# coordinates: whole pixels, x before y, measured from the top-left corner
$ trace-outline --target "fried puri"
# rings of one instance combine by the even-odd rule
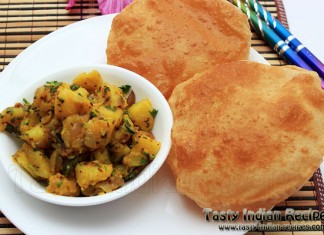
[[[246,208],[257,211],[260,207],[269,209],[299,190],[307,181],[320,164],[324,151],[324,120],[323,116],[324,104],[324,94],[321,88],[320,80],[316,73],[307,71],[293,66],[273,67],[253,62],[243,61],[218,65],[176,86],[169,100],[174,117],[174,124],[172,132],[172,149],[167,161],[175,176],[177,190],[192,199],[202,208],[211,208],[215,210],[240,210]]]
[[[114,18],[109,36],[107,48],[107,60],[108,64],[120,66],[136,72],[151,81],[168,98],[174,87],[181,82],[191,78],[195,73],[204,71],[212,65],[244,59],[248,59],[251,40],[251,34],[247,18],[240,10],[225,0],[162,0],[136,0]]]

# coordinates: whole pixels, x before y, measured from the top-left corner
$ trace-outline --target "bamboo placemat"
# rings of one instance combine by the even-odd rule
[[[67,0],[0,0],[0,72],[24,49],[39,39],[53,31],[75,22],[85,19],[100,15],[96,0],[80,0],[76,2],[76,6],[69,12],[65,8]],[[286,200],[276,205],[275,210],[283,211],[287,208],[292,208],[296,210],[307,210],[310,208],[314,210],[323,210],[324,201],[322,197],[317,196],[316,189],[319,191],[319,186],[320,182],[315,179],[321,178],[318,171],[301,190]],[[285,64],[262,39],[253,32],[252,41],[252,46],[274,66],[280,66]],[[259,2],[276,17],[286,24],[285,12],[280,0],[265,0]],[[0,212],[0,234],[22,234],[22,232],[18,229]],[[275,234],[280,235],[294,234],[294,232],[278,232]],[[324,232],[308,232],[307,234],[318,235],[322,235]],[[261,233],[250,233],[254,235],[264,234],[269,235],[273,233],[269,232],[263,232]],[[320,222],[312,222],[312,224],[320,224]],[[305,232],[297,232],[300,234]]]

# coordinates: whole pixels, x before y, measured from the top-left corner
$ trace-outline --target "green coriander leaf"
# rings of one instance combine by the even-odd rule
[[[107,91],[110,91],[110,88],[107,86],[105,86],[103,92],[104,96],[105,95],[109,92]]]
[[[30,104],[26,98],[23,98],[23,102],[27,105],[31,105]]]
[[[62,186],[63,182],[61,181],[60,180],[57,184],[57,187],[60,188]]]
[[[127,181],[135,177],[136,175],[136,173],[132,171],[126,176],[125,176],[124,180]]]
[[[73,84],[70,86],[70,88],[73,92],[74,91],[78,90],[80,87],[79,85]]]
[[[150,112],[151,115],[154,119],[158,113],[158,110],[154,109],[151,111]]]
[[[130,85],[124,85],[120,87],[119,88],[124,92],[122,93],[126,94],[130,91],[131,87]]]
[[[150,157],[150,154],[144,151],[142,151],[142,154],[148,158]]]
[[[125,126],[128,132],[132,134],[135,134],[135,132],[131,127],[131,126],[126,124]]]
[[[123,119],[123,120],[125,124],[126,129],[129,133],[134,134],[135,134],[135,132],[131,126],[128,120],[127,119]]]
[[[104,106],[105,108],[110,110],[114,112],[116,111],[116,108],[114,107],[108,106]]]
[[[140,163],[142,165],[146,165],[148,162],[149,161],[145,158],[141,158]]]
[[[8,123],[6,126],[5,131],[8,131],[6,132],[11,133],[15,132],[15,127],[12,125]]]
[[[62,85],[62,82],[54,81],[50,82],[46,82],[46,83],[45,87],[50,89],[51,94],[52,93],[55,93],[60,85]]]
[[[60,134],[56,134],[55,136],[56,138],[56,142],[62,145],[64,144],[64,143]]]
[[[97,117],[97,114],[93,111],[91,111],[90,114],[90,119],[95,118],[93,117]]]

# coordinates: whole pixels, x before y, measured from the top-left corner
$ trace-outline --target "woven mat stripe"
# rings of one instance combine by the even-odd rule
[[[287,28],[289,28],[289,26],[286,14],[285,8],[283,3],[282,0],[275,0],[275,4],[277,9],[278,20]]]

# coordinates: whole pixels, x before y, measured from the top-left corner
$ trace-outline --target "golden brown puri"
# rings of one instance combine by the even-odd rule
[[[140,74],[156,85],[165,96],[169,97],[174,87],[181,82],[191,78],[195,73],[204,71],[214,64],[229,62],[248,58],[251,41],[251,34],[247,17],[234,6],[224,0],[162,0],[136,0],[114,18],[109,36],[107,50],[107,59],[108,63],[126,68]]]
[[[245,208],[256,210],[260,208],[270,208],[288,197],[303,186],[320,164],[324,151],[324,120],[323,116],[324,104],[324,94],[321,88],[320,80],[316,73],[296,68],[292,66],[274,67],[253,62],[243,61],[217,65],[211,69],[192,78],[176,86],[169,100],[174,117],[174,123],[172,131],[172,148],[167,161],[175,176],[177,190],[192,199],[202,208],[208,207],[217,210],[241,210]]]

